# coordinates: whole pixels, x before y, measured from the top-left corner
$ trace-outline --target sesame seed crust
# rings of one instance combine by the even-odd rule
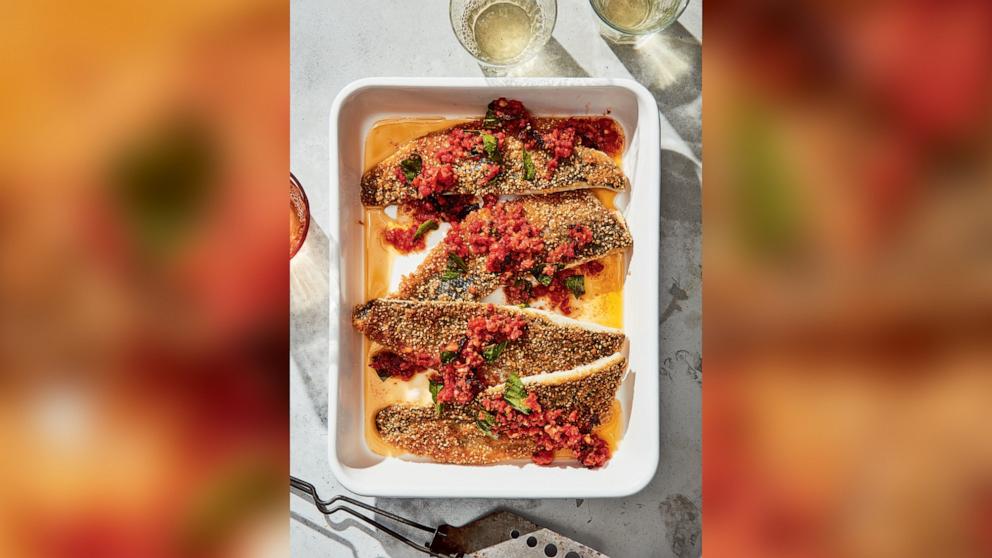
[[[529,151],[536,170],[535,180],[526,180],[523,161],[524,144],[518,139],[509,135],[504,141],[500,174],[488,182],[483,180],[487,173],[487,161],[466,159],[453,164],[457,185],[444,193],[481,195],[536,194],[588,188],[605,188],[621,192],[629,187],[628,179],[609,155],[598,150],[576,145],[574,155],[561,161],[550,178],[546,178],[549,157],[542,149]],[[422,198],[411,183],[401,181],[394,171],[402,162],[415,154],[420,155],[425,166],[441,165],[434,155],[447,144],[450,128],[428,134],[403,145],[391,155],[367,171],[361,179],[361,199],[364,206],[381,207]]]
[[[392,405],[379,411],[376,416],[376,427],[384,440],[396,447],[415,455],[425,456],[439,462],[458,464],[487,464],[509,459],[526,459],[534,452],[534,443],[529,440],[492,439],[475,426],[475,419],[469,416],[466,409],[455,411],[445,409],[439,417],[433,408],[415,407],[404,405]],[[479,408],[473,404],[471,408]]]
[[[568,369],[587,364],[620,351],[626,338],[622,331],[590,326],[582,322],[562,317],[550,318],[541,311],[510,306],[493,306],[495,313],[523,319],[527,327],[525,335],[518,340],[509,342],[496,361],[485,363],[480,370],[482,376],[502,381],[511,373],[526,376]],[[469,319],[484,314],[489,304],[466,302],[413,301],[394,299],[375,299],[356,308],[353,314],[353,325],[371,340],[383,346],[383,350],[389,350],[401,354],[405,351],[420,351],[437,355],[445,345],[458,340],[467,332]]]
[[[503,393],[504,385],[499,385],[478,395],[474,402],[466,406],[445,405],[439,413],[432,407],[418,407],[406,405],[391,405],[380,410],[376,416],[376,427],[383,439],[395,446],[414,455],[426,456],[438,462],[458,464],[487,464],[510,459],[528,458],[536,448],[531,439],[490,438],[475,425],[482,399]],[[543,409],[561,409],[567,412],[574,410],[591,424],[600,424],[608,415],[627,364],[625,359],[618,355],[603,364],[554,381],[542,381],[544,377],[535,375],[526,385],[527,390],[535,393]]]
[[[577,225],[586,225],[592,232],[593,242],[576,251],[575,257],[561,262],[569,268],[630,247],[634,241],[623,219],[617,212],[607,209],[591,191],[572,191],[539,196],[528,196],[504,203],[508,206],[521,205],[528,221],[540,230],[548,252],[569,240],[569,229]],[[467,259],[468,271],[460,277],[446,281],[441,278],[447,267],[447,251],[443,243],[432,249],[414,272],[404,277],[395,297],[414,300],[480,300],[500,287],[500,275],[486,271],[484,256],[472,256]],[[491,219],[490,209],[482,208],[466,216],[463,226],[478,220],[487,221]]]

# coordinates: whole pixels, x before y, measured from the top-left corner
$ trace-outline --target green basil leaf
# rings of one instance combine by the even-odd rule
[[[492,432],[492,428],[495,424],[495,417],[490,413],[484,410],[480,412],[480,418],[476,422],[476,426],[484,433],[491,438],[497,439],[497,435]]]
[[[443,364],[447,364],[453,362],[457,358],[458,354],[456,351],[442,351],[440,354],[440,362]]]
[[[456,253],[450,252],[447,257],[447,267],[448,271],[454,271],[463,274],[468,271],[468,266],[464,259]]]
[[[436,413],[440,414],[444,404],[437,401],[437,396],[441,389],[442,389],[444,385],[443,381],[431,380],[429,382],[429,388],[432,398],[432,400],[435,404],[435,409]]]
[[[501,159],[498,145],[498,141],[496,137],[490,134],[482,133],[483,145],[488,158],[494,161],[498,161]]]
[[[491,108],[489,108],[486,113],[485,117],[482,122],[483,128],[490,129],[496,129],[500,127],[500,122],[496,115],[495,111]]]
[[[528,393],[521,380],[517,374],[511,373],[506,382],[504,392],[504,399],[512,407],[518,411],[525,414],[529,414],[532,410],[529,406],[526,401]]]
[[[565,279],[565,285],[573,294],[577,298],[581,297],[585,292],[584,279],[584,275],[573,275]]]
[[[482,356],[488,362],[493,362],[498,358],[505,348],[507,344],[506,340],[499,343],[487,346],[483,349]]]
[[[408,182],[412,182],[416,176],[420,174],[423,164],[422,157],[418,154],[414,154],[409,158],[403,160],[400,165],[403,172]]]
[[[431,231],[439,228],[439,223],[435,220],[428,220],[421,224],[417,229],[414,235],[413,239],[416,240]]]
[[[524,148],[523,154],[524,178],[529,181],[533,181],[536,177],[536,169],[533,162],[532,158],[529,152]]]
[[[441,278],[442,281],[449,281],[460,278],[464,275],[456,271],[449,270],[442,273]]]
[[[553,276],[550,276],[543,273],[544,266],[537,266],[530,271],[532,275],[541,285],[548,286],[553,282]]]

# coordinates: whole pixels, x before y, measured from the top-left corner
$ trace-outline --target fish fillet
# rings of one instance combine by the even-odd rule
[[[474,402],[464,406],[445,405],[439,413],[434,408],[405,405],[391,405],[377,412],[375,422],[377,430],[383,439],[398,448],[415,455],[425,456],[439,462],[458,464],[486,464],[511,459],[522,459],[530,457],[536,448],[530,439],[490,438],[475,425],[480,408],[479,400],[502,392],[504,386],[499,384],[480,394]],[[587,365],[568,370],[523,378],[526,389],[536,393],[538,401],[545,410],[561,409],[567,412],[578,411],[579,416],[593,424],[601,424],[607,419],[626,367],[626,361],[620,354],[614,354]]]
[[[504,203],[522,205],[528,221],[541,230],[546,248],[549,252],[569,238],[569,229],[576,225],[585,225],[592,230],[594,242],[577,252],[574,258],[563,262],[568,268],[631,247],[633,240],[623,218],[616,212],[608,209],[589,191],[577,191],[540,196],[528,196]],[[414,300],[480,300],[501,286],[499,275],[486,270],[484,256],[468,258],[468,271],[458,277],[445,280],[444,275],[448,265],[446,247],[442,244],[433,248],[414,272],[404,277],[395,296],[399,298]],[[490,213],[484,208],[469,214],[462,225],[467,226],[474,220],[487,220]]]
[[[523,159],[524,145],[519,139],[509,136],[504,140],[500,175],[482,184],[489,163],[485,160],[465,159],[452,164],[457,183],[444,194],[498,195],[547,193],[589,188],[602,188],[618,191],[628,189],[628,179],[610,156],[601,151],[577,145],[572,156],[561,161],[549,179],[546,175],[549,156],[542,150],[528,151],[536,171],[532,180],[526,180]],[[380,207],[422,198],[413,185],[400,179],[396,171],[404,161],[416,154],[422,158],[424,169],[442,164],[432,155],[446,145],[448,129],[429,134],[405,144],[384,160],[364,173],[361,183],[361,199],[365,206]]]
[[[371,340],[388,350],[401,354],[407,350],[420,351],[435,355],[446,345],[461,338],[467,333],[469,319],[482,315],[491,305],[497,313],[521,317],[527,325],[527,332],[522,338],[508,343],[498,359],[484,364],[480,371],[481,376],[502,381],[511,373],[526,376],[573,368],[621,351],[626,338],[622,331],[559,316],[541,310],[467,302],[432,302],[391,299],[375,299],[356,308],[353,314],[353,324]]]

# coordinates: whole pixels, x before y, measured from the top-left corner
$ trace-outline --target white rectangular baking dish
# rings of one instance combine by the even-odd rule
[[[659,460],[658,307],[660,188],[659,120],[656,102],[646,89],[632,80],[600,79],[369,78],[352,82],[337,95],[330,113],[330,198],[331,228],[339,239],[340,296],[330,301],[330,317],[338,332],[330,344],[328,447],[331,469],[343,486],[361,495],[397,497],[579,498],[627,496],[640,490],[653,478]],[[362,337],[350,324],[351,309],[365,301],[363,270],[364,258],[360,188],[366,133],[376,121],[392,117],[460,117],[480,115],[489,101],[502,96],[522,101],[536,116],[609,114],[623,126],[628,141],[622,164],[632,186],[629,199],[618,200],[634,239],[624,296],[624,329],[630,341],[630,368],[619,394],[624,413],[624,434],[609,464],[594,471],[558,461],[552,466],[506,464],[483,466],[463,466],[381,457],[367,449],[363,429]]]

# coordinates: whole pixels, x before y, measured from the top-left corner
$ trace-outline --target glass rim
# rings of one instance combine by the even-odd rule
[[[302,208],[296,208],[299,214],[299,209],[303,209],[303,215],[306,219],[302,219],[302,233],[299,241],[295,247],[291,252],[289,256],[291,260],[299,251],[305,242],[308,232],[311,218],[308,198],[302,185],[292,172],[290,172],[290,178],[291,184],[300,194],[300,198],[302,202]],[[296,206],[295,202],[293,205]]]
[[[529,55],[518,60],[504,63],[496,63],[483,60],[476,56],[460,37],[458,32],[455,30],[456,26],[453,16],[453,4],[460,0],[449,0],[449,24],[456,38],[465,51],[479,63],[492,68],[510,68],[531,60],[538,54],[551,39],[557,22],[557,0],[551,0],[554,5],[554,16],[550,21],[550,30],[546,39],[544,39],[543,44]]]
[[[675,23],[686,9],[689,4],[690,0],[680,0],[683,4],[670,20],[663,25],[653,27],[643,30],[634,30],[627,28],[620,27],[607,20],[597,7],[596,0],[589,0],[590,5],[600,21],[608,27],[613,30],[626,35],[639,36],[644,36],[659,32]]]

